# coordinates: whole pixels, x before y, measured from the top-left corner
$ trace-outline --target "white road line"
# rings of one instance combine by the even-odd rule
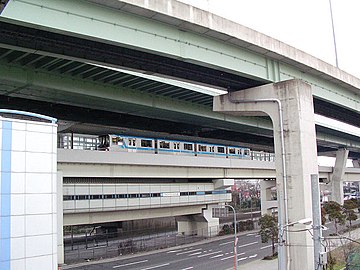
[[[195,256],[201,254],[203,252],[197,252],[195,253],[187,255],[189,256]]]
[[[238,248],[244,247],[256,244],[258,244],[258,242],[252,242],[250,243],[238,246]]]
[[[234,243],[234,241],[229,241],[231,242],[227,242],[219,244],[219,246],[226,245],[232,243]]]
[[[260,235],[256,235],[255,238],[261,237],[260,236]]]
[[[199,258],[207,256],[212,256],[210,255],[216,254],[222,252],[221,250],[219,251],[214,251],[216,252],[207,253],[202,255],[196,256]]]
[[[200,250],[202,250],[202,248],[198,248],[200,249],[196,249],[182,252],[175,254],[177,255],[181,255],[193,252]]]
[[[223,258],[220,260],[226,260],[227,259],[234,258],[234,256],[230,256],[228,257]],[[239,256],[246,254],[244,253],[241,253],[239,254],[236,255]]]
[[[220,254],[216,255],[209,258],[215,258],[224,256],[224,254]]]
[[[253,233],[249,233],[251,234],[247,234],[246,236],[252,236],[257,235]]]
[[[165,263],[167,264],[163,264],[150,267],[146,268],[142,268],[141,270],[148,270],[158,268],[165,266],[167,266],[171,264],[169,263]]]
[[[189,267],[185,268],[180,270],[189,270],[194,268],[192,267]]]
[[[114,270],[116,268],[120,268],[120,267],[133,265],[142,263],[147,262],[149,261],[147,260],[142,260],[144,261],[140,261],[129,263],[126,264],[113,266]]]
[[[250,258],[248,259],[253,258],[257,257],[258,254],[255,254],[248,257]]]
[[[169,251],[166,253],[174,253],[182,251],[191,250],[192,248],[191,246],[190,248],[178,249]]]
[[[231,256],[223,258],[222,257],[221,261],[229,259],[234,257],[235,256]]]
[[[237,260],[240,261],[248,259],[248,257],[244,257],[239,259]]]
[[[268,248],[273,246],[271,245],[266,245],[268,246],[264,246],[259,249],[263,249]]]

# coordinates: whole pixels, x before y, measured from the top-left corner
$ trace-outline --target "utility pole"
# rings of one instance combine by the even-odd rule
[[[320,201],[320,193],[319,188],[318,175],[316,174],[312,174],[311,177],[312,202],[313,216],[313,230],[314,252],[314,262],[315,270],[322,269],[322,263],[320,259],[322,248],[321,242],[322,238],[321,218]]]
[[[332,6],[331,0],[329,0],[330,13],[331,17],[332,28],[333,38],[335,54],[336,67],[338,68],[339,67],[338,63],[338,59],[337,50],[336,41],[334,25],[333,17]]]
[[[225,207],[228,207],[232,209],[234,217],[234,269],[237,270],[238,270],[238,266],[237,253],[237,240],[239,239],[237,239],[236,216],[236,212],[234,208],[230,205],[225,205]]]

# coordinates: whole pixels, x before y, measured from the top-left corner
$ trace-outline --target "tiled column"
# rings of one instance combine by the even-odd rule
[[[57,269],[57,218],[56,213],[57,209],[56,192],[56,169],[57,165],[56,154],[56,125],[42,122],[18,120],[7,118],[0,118],[1,154],[1,211],[0,216],[1,220],[0,270],[16,269],[39,270]]]

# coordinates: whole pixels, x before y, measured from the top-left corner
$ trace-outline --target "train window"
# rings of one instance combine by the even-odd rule
[[[217,147],[217,152],[220,153],[225,153],[225,148],[223,147]]]
[[[122,146],[123,146],[124,142],[124,139],[119,137],[117,139],[117,145]]]
[[[180,143],[175,143],[173,144],[174,148],[172,149],[180,149]]]
[[[129,145],[130,146],[136,146],[135,141],[135,139],[128,139]]]
[[[141,147],[152,147],[152,140],[141,140]]]
[[[159,147],[165,149],[169,149],[170,147],[170,143],[165,141],[161,141],[160,140]]]
[[[188,196],[189,194],[189,192],[180,192],[180,196]]]
[[[90,195],[90,199],[102,199],[103,197],[103,195]]]
[[[137,198],[139,194],[129,194],[129,198]]]
[[[63,201],[74,200],[74,197],[76,196],[70,195],[64,195],[63,197]]]
[[[229,154],[235,154],[235,148],[229,148]]]
[[[240,155],[241,153],[240,149],[237,149],[237,154]]]
[[[184,143],[184,150],[193,150],[193,145],[188,143]]]
[[[250,149],[245,149],[244,152],[245,157],[246,156],[250,156]]]
[[[198,151],[204,152],[208,151],[206,149],[206,145],[198,145]]]
[[[160,197],[160,193],[153,193],[152,192],[151,197]]]
[[[118,138],[116,137],[112,137],[112,142],[113,144],[117,144]]]

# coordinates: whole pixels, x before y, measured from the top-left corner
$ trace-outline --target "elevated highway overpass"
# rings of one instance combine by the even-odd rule
[[[282,159],[289,169],[289,178],[284,165],[282,172],[277,168],[277,179],[289,179],[290,184],[296,184],[297,191],[283,201],[291,201],[299,194],[307,195],[304,178],[295,182],[297,176],[317,172],[315,146],[318,153],[339,153],[338,149],[349,149],[338,154],[338,162],[332,180],[339,182],[345,172],[342,160],[359,158],[360,134],[312,120],[314,113],[350,124],[356,128],[360,128],[360,80],[314,57],[269,37],[220,17],[173,0],[161,1],[114,0],[64,1],[41,1],[9,0],[0,3],[0,103],[3,108],[27,110],[59,118],[59,131],[80,133],[84,125],[100,124],[114,127],[118,130],[129,129],[140,129],[153,132],[164,132],[171,135],[192,136],[207,140],[226,140],[259,150],[273,151],[279,144],[273,130],[273,123],[266,114],[251,117],[238,114],[228,114],[223,110],[212,111],[214,91],[205,90],[198,85],[206,86],[236,95],[265,93],[283,88],[287,91],[290,85],[303,97],[304,93],[310,93],[304,108],[308,121],[308,132],[304,132],[303,126],[298,130],[306,139],[297,142],[292,150],[303,152],[291,156],[283,146]],[[285,223],[297,219],[296,214],[307,215],[310,207],[303,207],[302,212],[290,208],[291,218],[283,218]],[[308,253],[292,260],[302,262],[311,257]],[[301,110],[284,107],[293,112],[292,117],[299,117]],[[301,158],[299,162],[292,161],[294,156]],[[291,104],[284,94],[286,106]],[[311,134],[316,123],[316,135]],[[292,255],[297,246],[291,245]],[[183,82],[193,82],[197,85],[188,85]],[[219,174],[226,172],[222,169],[217,170]],[[285,121],[287,125],[297,121]],[[307,205],[310,200],[302,198]],[[298,168],[304,171],[295,174]]]

